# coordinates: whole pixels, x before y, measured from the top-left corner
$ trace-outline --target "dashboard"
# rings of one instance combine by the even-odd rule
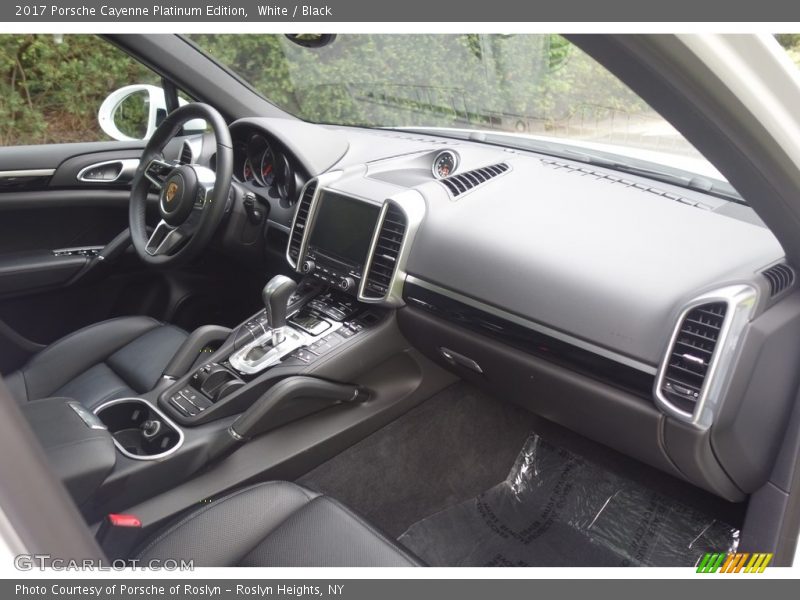
[[[751,209],[693,190],[528,151],[403,131],[321,126],[289,120],[253,118],[232,124],[237,181],[257,193],[270,210],[265,234],[275,240],[278,253],[299,275],[317,278],[364,301],[397,309],[398,326],[414,348],[466,379],[581,434],[730,499],[740,499],[763,482],[776,448],[772,443],[753,449],[752,438],[778,440],[788,418],[796,377],[793,369],[776,367],[775,355],[786,351],[788,339],[800,339],[800,303],[795,295],[796,277],[779,243]],[[767,411],[761,401],[768,390],[773,401]]]

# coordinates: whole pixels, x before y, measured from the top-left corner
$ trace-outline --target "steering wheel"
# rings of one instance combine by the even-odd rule
[[[189,103],[171,112],[158,127],[144,149],[139,166],[133,180],[129,210],[129,227],[133,244],[139,256],[145,263],[162,266],[182,263],[197,255],[210,241],[224,215],[230,191],[233,167],[233,156],[231,136],[226,122],[216,109],[204,103]],[[176,136],[186,122],[198,118],[203,119],[210,125],[216,140],[216,171],[197,164],[184,164],[165,162],[162,153],[168,142]],[[159,211],[161,220],[148,237],[145,222],[147,198],[152,185],[159,189]]]

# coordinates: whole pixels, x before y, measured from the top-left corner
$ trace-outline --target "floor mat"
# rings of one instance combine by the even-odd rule
[[[552,444],[533,434],[527,440],[506,480],[476,497],[441,511],[412,525],[398,540],[431,566],[694,566],[706,552],[733,552],[738,546],[739,530],[694,507],[678,502],[654,489],[610,471],[569,451]]]
[[[515,460],[520,448],[538,421],[534,415],[510,403],[494,400],[470,386],[460,383],[449,387],[372,435],[300,478],[298,483],[336,498],[358,512],[395,539],[412,524],[439,511],[473,497],[502,480]]]

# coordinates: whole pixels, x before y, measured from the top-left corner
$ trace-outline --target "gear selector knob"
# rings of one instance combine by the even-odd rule
[[[262,297],[266,310],[269,326],[272,331],[272,340],[273,346],[280,344],[285,338],[284,327],[285,329],[289,301],[297,286],[294,280],[286,276],[281,275],[277,275],[267,283],[262,292]]]

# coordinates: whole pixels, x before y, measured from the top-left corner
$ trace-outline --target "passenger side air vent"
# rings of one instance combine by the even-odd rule
[[[368,260],[362,292],[362,296],[369,299],[382,299],[386,297],[390,290],[408,223],[405,213],[395,203],[389,202],[380,225],[378,234],[374,241],[374,247]]]
[[[317,186],[317,181],[313,179],[305,188],[297,207],[297,210],[290,236],[289,244],[287,253],[290,264],[296,268],[299,259],[302,247],[302,243],[311,205]]]
[[[184,142],[182,148],[180,158],[180,163],[185,165],[193,163],[193,153],[190,145],[188,142]]]
[[[768,280],[770,288],[770,296],[774,297],[792,286],[795,281],[795,272],[790,266],[784,263],[780,263],[769,268],[763,271],[762,275]]]
[[[679,328],[669,355],[661,386],[661,392],[668,401],[681,410],[692,413],[696,404],[701,396],[708,371],[720,335],[727,311],[727,303],[719,301],[700,305],[689,310]]]
[[[468,171],[445,178],[439,180],[449,191],[454,198],[508,171],[510,168],[507,163],[499,163],[497,164]]]

